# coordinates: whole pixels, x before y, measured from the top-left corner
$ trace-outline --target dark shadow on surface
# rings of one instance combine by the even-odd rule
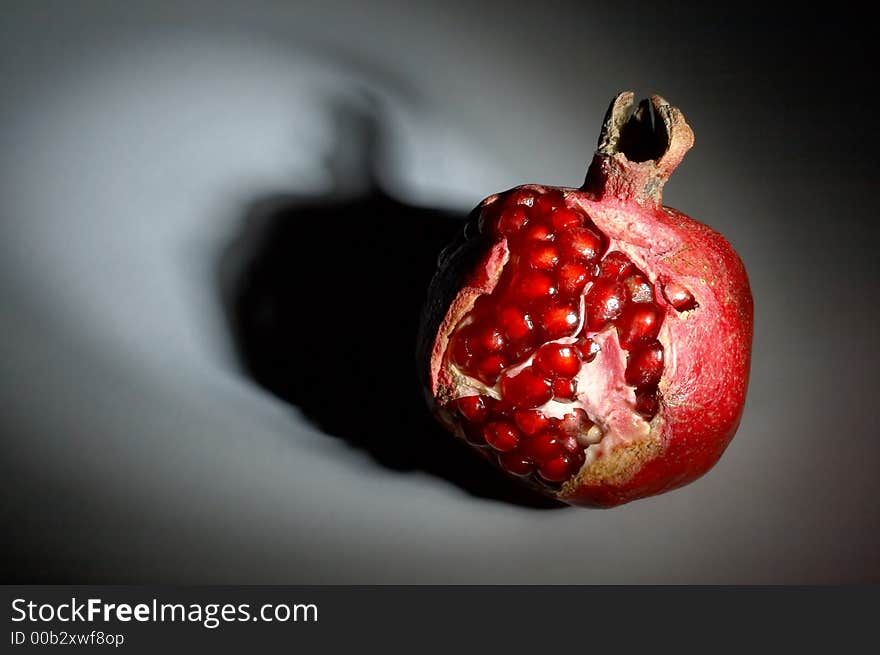
[[[344,105],[333,110],[340,145],[327,164],[336,179],[357,174],[366,181],[365,191],[350,198],[334,192],[319,197],[271,196],[255,200],[246,212],[240,234],[224,253],[220,265],[221,294],[242,363],[251,377],[268,391],[296,406],[323,431],[369,453],[380,464],[394,471],[422,471],[446,479],[473,495],[531,507],[559,507],[563,505],[523,488],[492,467],[439,427],[426,407],[416,373],[415,346],[420,312],[439,252],[463,228],[464,214],[413,206],[398,201],[381,191],[372,172],[382,147],[377,116]]]

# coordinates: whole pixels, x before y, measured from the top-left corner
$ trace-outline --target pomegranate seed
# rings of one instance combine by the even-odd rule
[[[573,453],[581,449],[577,440],[574,436],[569,435],[565,435],[560,438],[559,444],[560,442],[561,449],[567,453]]]
[[[560,251],[563,257],[575,260],[579,260],[589,263],[596,259],[600,256],[602,247],[602,240],[600,236],[591,230],[584,228],[573,228],[559,235],[558,239],[560,246]]]
[[[498,220],[498,234],[505,236],[510,236],[518,232],[524,228],[528,221],[525,211],[521,208],[507,209],[502,212]]]
[[[580,320],[579,313],[575,307],[569,306],[551,306],[542,313],[540,321],[547,339],[557,339],[566,336],[573,335],[577,328]]]
[[[626,255],[618,251],[612,251],[603,259],[600,265],[599,274],[602,278],[613,280],[622,278],[632,270],[633,264]]]
[[[540,464],[561,455],[561,446],[559,437],[555,433],[547,431],[538,435],[524,444],[524,453],[532,459],[536,464]]]
[[[537,346],[536,344],[529,342],[524,342],[510,348],[509,347],[508,354],[509,352],[511,362],[519,362],[529,357],[533,352]]]
[[[538,474],[545,480],[549,482],[565,482],[571,475],[570,470],[571,458],[567,455],[561,455],[538,465]]]
[[[527,367],[516,376],[505,376],[501,381],[501,392],[505,403],[513,408],[536,408],[550,400],[553,396],[550,381],[536,374],[531,367]]]
[[[484,439],[491,447],[500,452],[509,452],[515,450],[519,443],[519,434],[516,428],[512,425],[503,421],[493,421],[486,424],[484,431]]]
[[[471,325],[471,329],[474,329],[473,326],[478,323],[487,316],[494,312],[494,305],[493,298],[489,295],[480,295],[475,302],[471,315],[474,319],[474,321]]]
[[[486,326],[485,328],[476,330],[471,336],[468,343],[475,354],[498,352],[504,349],[506,342],[503,333],[499,328],[492,326]]]
[[[679,312],[693,310],[698,306],[691,292],[679,284],[670,281],[663,284],[662,288],[662,292],[666,300]]]
[[[549,241],[554,238],[554,234],[548,226],[542,223],[536,222],[532,222],[521,232],[521,237],[524,242],[532,242]]]
[[[520,188],[511,190],[508,194],[506,194],[503,201],[505,207],[513,207],[519,205],[530,207],[534,204],[534,200],[538,196],[538,192],[531,189],[525,189]]]
[[[558,264],[559,260],[557,249],[551,244],[547,243],[534,246],[526,253],[525,257],[528,264],[534,268],[544,270],[549,270],[553,268]]]
[[[498,311],[498,319],[499,325],[506,337],[512,341],[521,341],[525,339],[533,332],[534,326],[530,316],[526,313],[513,306],[507,306]]]
[[[629,350],[639,343],[655,339],[659,333],[662,320],[662,315],[659,309],[653,305],[641,304],[634,304],[628,306],[616,323],[621,346]]]
[[[581,356],[582,361],[586,363],[593,361],[600,350],[599,346],[591,337],[581,337],[575,344]]]
[[[580,294],[590,277],[590,273],[587,268],[578,264],[569,262],[564,264],[558,269],[557,277],[559,289],[562,294],[568,296]]]
[[[553,281],[549,276],[543,273],[535,271],[527,271],[520,276],[516,286],[516,295],[527,301],[532,301],[542,298],[555,296],[557,291]]]
[[[552,382],[553,396],[558,400],[567,400],[572,401],[576,400],[577,385],[577,381],[568,379],[559,378]]]
[[[499,463],[504,470],[511,474],[519,476],[524,476],[529,475],[532,471],[532,463],[526,458],[516,452],[500,454],[499,459]]]
[[[659,408],[659,397],[656,388],[636,389],[636,411],[645,417],[651,418],[656,414]]]
[[[474,368],[475,376],[484,383],[491,386],[495,384],[506,366],[507,362],[502,354],[493,353],[479,360]]]
[[[590,330],[597,331],[603,328],[609,322],[617,318],[623,311],[625,304],[625,292],[623,287],[620,283],[606,280],[598,280],[591,288],[585,297],[587,324]]]
[[[639,274],[635,274],[626,279],[624,283],[626,287],[629,300],[635,303],[654,303],[653,287],[644,275]]]
[[[580,370],[581,364],[580,355],[577,349],[571,345],[555,344],[547,344],[539,349],[533,361],[533,368],[540,374],[550,378],[560,377],[567,378],[573,378]]]
[[[536,198],[533,207],[533,212],[537,215],[545,216],[549,214],[555,209],[564,206],[564,197],[561,192],[554,190],[550,190]]]
[[[454,364],[462,368],[466,368],[471,360],[472,354],[468,339],[464,333],[460,332],[453,337],[452,350],[452,359]]]
[[[512,413],[516,425],[525,436],[533,436],[546,428],[550,425],[550,421],[540,410],[517,410]]]
[[[625,379],[628,384],[638,387],[654,386],[658,384],[662,375],[663,367],[663,347],[659,342],[654,341],[633,352],[629,355],[627,367],[625,373]]]
[[[562,207],[553,212],[550,218],[550,222],[553,229],[558,232],[569,228],[582,226],[583,222],[583,217],[573,209]]]
[[[475,395],[471,396],[461,397],[453,401],[458,413],[467,420],[474,423],[482,423],[487,418],[489,413],[488,406],[484,396]]]

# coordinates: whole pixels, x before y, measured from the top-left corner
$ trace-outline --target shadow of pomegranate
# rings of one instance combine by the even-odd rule
[[[563,506],[516,484],[443,431],[428,412],[417,376],[415,352],[419,316],[440,250],[462,229],[466,215],[405,204],[382,192],[374,183],[364,193],[342,199],[333,194],[319,197],[274,196],[258,199],[247,209],[239,237],[227,248],[220,263],[220,288],[243,368],[263,388],[297,407],[321,430],[369,453],[377,463],[396,471],[419,470],[445,479],[476,496],[532,507],[559,507]],[[349,148],[354,141],[366,149],[356,157],[365,166],[372,165],[377,133],[377,120],[345,111],[337,112]]]

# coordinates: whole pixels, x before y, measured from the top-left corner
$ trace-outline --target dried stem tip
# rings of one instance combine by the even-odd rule
[[[655,95],[642,100],[633,111],[634,94],[628,91],[618,94],[613,100],[605,117],[597,148],[583,188],[599,198],[615,197],[624,202],[633,201],[639,204],[658,207],[662,204],[662,187],[693,144],[693,134],[680,110],[668,104],[662,97]]]

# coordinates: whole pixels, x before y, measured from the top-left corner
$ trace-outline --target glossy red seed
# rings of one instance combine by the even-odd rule
[[[484,396],[475,395],[457,398],[453,403],[459,414],[468,421],[476,423],[481,423],[485,421],[489,414],[489,407]]]
[[[563,482],[572,476],[570,471],[571,460],[569,455],[561,455],[540,464],[537,466],[538,473],[541,477],[549,482]]]
[[[638,413],[647,418],[651,418],[656,414],[659,409],[659,397],[657,389],[653,387],[637,389],[636,394],[636,409]]]
[[[497,353],[492,353],[478,360],[473,366],[474,376],[487,385],[494,385],[497,381],[507,364],[504,356]]]
[[[532,463],[526,458],[517,452],[511,452],[499,455],[499,463],[503,470],[511,474],[519,476],[524,476],[529,475],[532,471]]]
[[[577,263],[568,262],[561,265],[557,272],[557,280],[560,293],[566,296],[571,296],[580,294],[590,278],[590,273],[587,268]]]
[[[578,309],[570,305],[557,306],[551,305],[542,312],[540,319],[540,323],[547,339],[558,339],[562,337],[573,335],[578,327],[580,320]]]
[[[526,409],[528,410],[514,410],[513,415],[514,421],[516,425],[525,436],[533,436],[546,429],[550,424],[550,420],[539,410]]]
[[[573,401],[577,399],[577,381],[569,379],[560,378],[552,381],[553,395],[556,400]]]
[[[508,339],[515,342],[524,340],[533,333],[534,325],[529,314],[513,306],[502,307],[498,312],[498,323],[501,330]]]
[[[531,367],[527,367],[515,376],[504,376],[501,381],[501,393],[505,404],[513,408],[535,408],[541,406],[552,398],[552,390],[550,381],[534,372]]]
[[[484,439],[491,447],[500,452],[509,452],[515,450],[519,444],[519,432],[514,426],[507,422],[503,421],[492,421],[487,423],[484,429]]]
[[[553,432],[547,431],[536,436],[523,445],[524,454],[531,458],[531,460],[537,464],[550,460],[558,456],[562,453],[559,436]]]
[[[580,448],[576,438],[571,435],[563,435],[560,439],[560,445],[562,450],[567,453],[573,453],[579,450]]]
[[[527,244],[532,242],[549,241],[554,239],[554,232],[546,225],[544,223],[532,221],[520,234],[520,239]]]
[[[516,296],[526,302],[555,296],[557,292],[555,285],[551,277],[544,273],[536,271],[527,271],[520,274],[517,280],[515,281],[514,292]]]
[[[669,281],[662,285],[662,292],[666,300],[678,311],[687,311],[695,309],[698,305],[690,291],[683,286],[677,283]]]
[[[559,244],[561,256],[565,259],[587,263],[591,263],[601,255],[602,245],[602,239],[598,234],[586,228],[572,228],[558,235],[557,241]]]
[[[625,371],[625,379],[628,384],[638,387],[654,386],[658,384],[662,375],[663,367],[663,347],[658,341],[652,341],[629,354],[627,367]]]
[[[582,448],[580,448],[568,454],[569,460],[569,470],[571,475],[576,474],[584,463],[586,459],[586,454]]]
[[[538,374],[551,378],[559,377],[572,378],[579,372],[581,366],[580,353],[574,346],[570,345],[552,343],[542,346],[537,352],[533,360],[532,366]]]
[[[472,356],[472,352],[466,334],[462,331],[460,331],[453,337],[451,350],[453,363],[462,368],[466,368],[470,361]]]
[[[625,307],[625,290],[620,283],[607,280],[597,280],[585,295],[586,313],[586,320],[588,328],[593,331],[598,331],[621,314]]]
[[[474,330],[469,339],[469,343],[472,350],[475,355],[502,351],[506,344],[506,340],[500,328],[490,325]]]
[[[550,220],[550,224],[555,232],[559,232],[570,228],[583,226],[584,217],[578,212],[570,208],[562,207],[552,213]]]
[[[611,251],[602,261],[599,268],[599,275],[604,278],[614,280],[622,278],[630,272],[633,268],[633,264],[626,255],[618,251]]]
[[[553,210],[564,206],[564,197],[562,193],[556,190],[550,190],[536,198],[533,204],[533,212],[536,216],[540,215],[544,216],[550,214]]]
[[[479,296],[476,300],[471,315],[474,321],[468,329],[474,330],[474,325],[480,323],[480,319],[494,312],[494,300],[491,295],[484,295]]]
[[[654,299],[653,288],[651,284],[644,275],[638,273],[629,277],[623,282],[627,290],[627,295],[630,302],[639,303],[653,303]]]
[[[592,338],[587,336],[579,338],[575,345],[581,356],[582,361],[587,363],[593,361],[598,354],[600,349],[599,346]]]
[[[512,236],[524,228],[528,222],[528,220],[525,209],[518,207],[504,210],[499,217],[497,230],[498,234],[505,236]]]
[[[533,205],[535,199],[538,195],[537,190],[517,188],[512,190],[504,196],[502,201],[505,207],[511,207],[519,205],[530,207]]]
[[[513,345],[508,348],[509,361],[512,363],[518,363],[529,357],[534,351],[537,345],[531,341],[525,341],[521,343]]]
[[[539,243],[528,249],[524,257],[527,264],[534,268],[542,270],[551,270],[558,264],[559,260],[557,249],[550,243]]]
[[[620,344],[626,349],[631,349],[638,344],[655,339],[659,333],[662,321],[662,313],[656,306],[640,303],[629,305],[615,323],[618,333]]]

